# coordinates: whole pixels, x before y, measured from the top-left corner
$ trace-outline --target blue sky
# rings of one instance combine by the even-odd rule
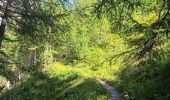
[[[64,1],[64,4],[67,10],[68,9],[69,10],[72,6],[76,5],[76,0],[63,0],[59,0],[59,2],[63,2]]]

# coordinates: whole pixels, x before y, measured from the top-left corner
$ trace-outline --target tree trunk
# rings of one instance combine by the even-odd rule
[[[36,51],[30,51],[27,55],[27,66],[30,67],[34,66],[36,63]]]
[[[30,66],[34,66],[35,65],[36,55],[36,51],[31,51],[30,60]]]
[[[8,12],[9,14],[8,10],[11,4],[12,4],[12,0],[7,0],[7,4],[3,13],[3,16],[1,16],[1,20],[0,31],[0,48],[1,50],[3,40],[4,38],[5,31],[8,17]],[[11,82],[8,80],[5,84],[5,88],[9,89],[11,86]],[[3,4],[0,5],[1,6],[3,6]]]
[[[1,48],[4,35],[5,31],[6,24],[7,18],[7,16],[5,15],[1,17],[2,19],[0,27],[0,48]]]
[[[10,89],[11,85],[11,82],[8,80],[5,84],[6,89]]]
[[[21,65],[20,64],[16,64],[16,73],[17,81],[21,81],[20,80],[22,76],[21,75],[21,68],[20,70]],[[16,51],[17,56],[16,56],[18,61],[21,61],[21,58],[22,46],[19,46],[17,52]]]
[[[0,32],[0,47],[1,49],[3,39],[4,39],[5,30],[7,22],[8,16],[8,9],[12,3],[12,0],[7,0],[7,4],[5,8],[4,15],[1,17],[2,21],[1,19]]]
[[[27,67],[28,67],[32,66],[30,65],[31,59],[31,53],[28,52],[27,55],[27,60],[26,64],[27,62]]]

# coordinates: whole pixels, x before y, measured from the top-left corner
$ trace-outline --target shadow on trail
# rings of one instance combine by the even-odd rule
[[[76,74],[71,74],[65,77],[63,75],[51,78],[47,75],[46,74],[41,72],[42,71],[38,71],[36,72],[31,74],[30,77],[22,81],[10,89],[11,90],[6,91],[0,95],[0,100],[82,100],[91,99],[95,100],[103,98],[102,100],[108,100],[110,97],[102,86],[94,79],[87,79],[81,78]]]
[[[111,97],[110,96],[104,88],[100,83],[96,81],[96,79],[89,78],[87,79],[83,79],[83,81],[81,83],[76,86],[69,89],[65,94],[66,99],[73,100],[110,100]]]

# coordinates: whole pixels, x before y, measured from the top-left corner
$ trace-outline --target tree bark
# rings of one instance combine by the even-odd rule
[[[3,39],[4,39],[5,30],[7,22],[8,16],[8,12],[9,14],[8,10],[11,4],[12,4],[12,0],[7,0],[7,5],[6,5],[4,13],[2,17],[1,16],[2,21],[1,19],[0,32],[0,47],[1,49]]]
[[[8,17],[4,14],[5,15],[1,17],[2,19],[0,27],[0,47],[1,49],[3,39],[4,37],[5,30],[7,18]]]

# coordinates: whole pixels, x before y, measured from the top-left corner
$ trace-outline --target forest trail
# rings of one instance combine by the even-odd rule
[[[120,95],[119,97],[118,92],[115,88],[108,84],[104,81],[100,79],[97,79],[97,80],[100,84],[104,86],[104,87],[108,92],[109,93],[111,94],[111,100],[120,100]]]

